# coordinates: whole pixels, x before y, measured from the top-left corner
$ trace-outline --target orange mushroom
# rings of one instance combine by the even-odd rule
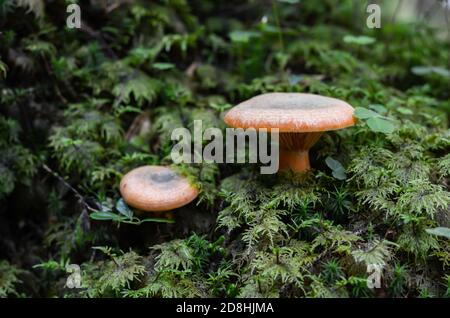
[[[127,173],[122,179],[120,183],[120,191],[123,198],[126,203],[135,208],[145,211],[167,211],[181,207],[193,201],[198,195],[198,189],[189,183],[188,180],[180,176],[170,168],[161,166],[142,166]]]
[[[299,93],[269,93],[256,96],[241,103],[228,111],[224,118],[225,123],[232,127],[245,129],[250,128],[260,129],[264,128],[269,130],[279,128],[279,156],[280,169],[290,169],[296,172],[310,170],[309,150],[319,139],[325,131],[335,130],[355,125],[355,119],[353,115],[354,108],[342,100],[313,94]]]

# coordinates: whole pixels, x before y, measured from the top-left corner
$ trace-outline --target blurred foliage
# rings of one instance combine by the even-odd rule
[[[449,296],[450,240],[443,234],[450,225],[450,132],[448,124],[450,109],[450,45],[423,22],[394,24],[391,17],[383,16],[382,29],[367,29],[365,8],[354,1],[242,1],[182,0],[132,1],[70,0],[0,0],[0,293],[0,297],[406,297]],[[256,165],[202,163],[175,167],[201,188],[199,200],[181,209],[152,219],[169,222],[140,222],[147,217],[123,205],[117,188],[122,174],[142,164],[170,164],[171,130],[182,126],[193,130],[193,120],[202,119],[203,126],[224,129],[223,112],[248,97],[271,91],[307,92],[340,98],[357,107],[358,126],[325,134],[311,152],[312,170],[300,177],[291,174],[259,175]],[[82,7],[82,29],[68,29],[65,22],[66,6],[75,2]],[[82,286],[78,289],[67,288],[66,264],[81,264]],[[381,289],[367,288],[367,266],[371,263],[382,266]]]

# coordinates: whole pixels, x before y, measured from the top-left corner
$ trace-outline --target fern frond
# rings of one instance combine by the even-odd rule
[[[128,105],[131,101],[132,96],[139,107],[146,103],[150,103],[154,101],[160,89],[160,83],[158,80],[151,78],[142,72],[136,71],[122,82],[118,84],[114,87],[112,91],[116,98],[116,103],[119,104],[123,103]]]
[[[12,265],[6,260],[2,260],[0,263],[0,298],[5,298],[9,296],[17,296],[19,295],[16,289],[22,282],[19,277],[24,271]]]
[[[28,12],[32,12],[36,17],[37,18],[43,18],[44,14],[45,4],[44,0],[14,0],[17,7],[22,7],[28,10],[26,11]]]
[[[146,271],[144,266],[142,264],[142,257],[133,251],[131,251],[118,256],[114,254],[108,255],[113,259],[101,265],[101,276],[96,280],[93,286],[89,285],[89,282],[87,288],[97,290],[101,295],[110,290],[114,292],[119,292],[125,289],[129,289],[131,282],[141,280]]]
[[[363,263],[366,267],[370,265],[378,265],[383,267],[391,260],[393,256],[392,249],[393,246],[396,246],[396,244],[386,240],[379,241],[375,240],[367,243],[363,248],[356,249],[351,253],[353,257],[357,263]]]
[[[194,262],[194,252],[190,246],[188,246],[186,240],[173,240],[163,244],[152,246],[151,249],[160,251],[160,254],[156,258],[157,261],[155,265],[155,269],[159,270],[170,269],[177,269],[186,270],[190,269]]]
[[[404,213],[414,214],[418,216],[423,215],[428,215],[432,220],[439,209],[447,209],[450,205],[450,193],[441,186],[432,184],[430,182],[420,179],[416,179],[407,184],[405,189],[398,199],[397,204],[397,209]]]

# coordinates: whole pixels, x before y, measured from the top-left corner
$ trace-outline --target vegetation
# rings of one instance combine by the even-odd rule
[[[0,0],[0,273],[0,297],[399,297],[450,297],[450,178],[450,63],[448,38],[439,36],[425,21],[398,24],[384,14],[381,29],[367,29],[365,9],[351,1],[233,1],[181,0],[135,1],[29,0]],[[164,215],[141,214],[123,203],[117,186],[123,173],[143,164],[170,164],[171,130],[180,127],[192,128],[193,120],[202,119],[204,127],[225,127],[222,113],[237,103],[258,94],[271,91],[307,92],[340,98],[355,106],[358,126],[325,134],[311,150],[312,170],[300,176],[287,173],[260,175],[258,165],[203,163],[176,167],[201,188],[200,198],[188,206]],[[77,2],[82,8],[82,29],[66,28],[66,5]],[[81,288],[67,288],[67,264],[81,265]],[[370,264],[381,265],[381,288],[370,289],[367,285]]]

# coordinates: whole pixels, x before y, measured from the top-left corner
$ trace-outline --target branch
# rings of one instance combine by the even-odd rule
[[[85,198],[72,186],[62,177],[56,172],[49,167],[44,163],[42,166],[44,170],[51,174],[61,182],[62,182],[64,186],[74,193],[74,194],[78,199],[79,203],[81,204],[87,209],[91,211],[96,211],[98,210],[94,209],[87,203]]]
[[[123,1],[118,1],[110,5],[106,8],[106,13],[108,13],[108,14],[117,9],[121,6],[127,4],[133,4],[134,0],[121,0]]]
[[[80,30],[87,34],[98,41],[102,47],[106,52],[109,56],[110,58],[114,58],[117,59],[118,57],[114,52],[109,46],[100,34],[100,32],[96,31],[89,26],[88,24],[83,21],[81,21],[81,26]]]

